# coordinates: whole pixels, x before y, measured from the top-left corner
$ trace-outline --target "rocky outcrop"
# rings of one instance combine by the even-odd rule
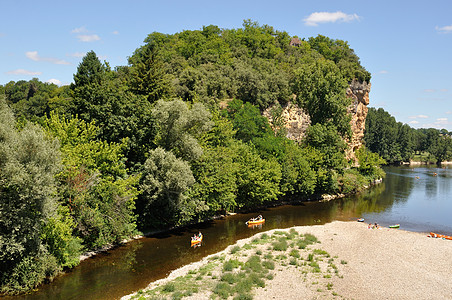
[[[295,141],[299,142],[303,139],[310,124],[311,123],[309,115],[305,113],[303,109],[289,102],[285,105],[280,108],[282,108],[281,117],[281,122],[276,122],[273,120],[272,111],[274,107],[269,108],[263,112],[263,116],[267,117],[273,130],[279,130],[277,123],[282,123],[285,128],[286,132],[286,137]]]
[[[352,138],[346,141],[349,146],[346,152],[346,159],[356,161],[355,151],[361,147],[363,143],[366,116],[368,111],[367,105],[369,104],[369,96],[371,84],[365,82],[361,83],[357,81],[352,81],[346,91],[346,95],[350,99],[351,103],[348,108],[348,112],[351,116],[351,122]],[[289,102],[289,103],[282,107],[281,122],[274,122],[272,115],[273,106],[263,112],[263,115],[267,117],[271,125],[274,130],[278,129],[278,125],[275,123],[282,123],[286,130],[288,138],[299,142],[303,139],[310,124],[310,118],[308,114],[303,111],[303,109]]]
[[[347,142],[349,146],[346,153],[346,159],[352,159],[356,162],[355,152],[362,146],[363,142],[365,126],[365,121],[367,116],[368,110],[367,106],[369,103],[369,96],[371,84],[365,82],[361,83],[357,81],[352,81],[352,82],[347,89],[346,92],[347,97],[351,99],[352,103],[348,108],[348,112],[351,116],[351,121],[350,123],[352,132],[352,136],[351,140]]]

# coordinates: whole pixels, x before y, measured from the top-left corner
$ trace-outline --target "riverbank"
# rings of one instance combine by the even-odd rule
[[[172,297],[177,293],[189,299],[208,299],[213,295],[219,296],[235,292],[237,296],[241,293],[239,287],[248,283],[251,288],[251,295],[256,299],[301,299],[322,299],[349,298],[358,299],[452,299],[452,241],[430,238],[425,234],[387,228],[377,229],[368,229],[366,224],[355,222],[340,222],[336,221],[324,225],[302,226],[284,230],[271,230],[240,241],[221,252],[207,257],[200,261],[183,267],[174,271],[166,278],[150,284],[147,290],[122,298],[127,299],[158,295]],[[231,262],[236,262],[232,269],[226,269],[225,265]],[[320,242],[316,244],[315,237]],[[256,266],[251,268],[252,262]]]

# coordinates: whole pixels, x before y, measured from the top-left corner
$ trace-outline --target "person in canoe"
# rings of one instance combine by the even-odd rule
[[[193,242],[194,241],[200,239],[202,235],[200,231],[198,234],[196,234],[191,238]]]

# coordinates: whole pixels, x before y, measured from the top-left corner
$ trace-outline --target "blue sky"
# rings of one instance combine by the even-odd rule
[[[148,34],[154,31],[171,34],[185,30],[195,30],[211,24],[228,29],[242,27],[243,19],[251,19],[262,25],[267,24],[280,31],[306,38],[320,34],[336,39],[346,40],[355,51],[365,68],[372,73],[370,107],[382,107],[399,121],[416,128],[425,127],[452,129],[452,0],[380,1],[341,1],[337,0],[295,1],[282,0],[276,1],[206,1],[153,0],[105,1],[47,1],[3,0],[0,22],[0,85],[10,81],[29,80],[36,77],[45,82],[50,81],[61,85],[70,83],[83,56],[87,51],[94,50],[101,59],[107,61],[113,67],[127,64],[127,58],[141,45]]]

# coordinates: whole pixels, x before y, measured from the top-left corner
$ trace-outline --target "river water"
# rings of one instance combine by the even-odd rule
[[[37,291],[25,296],[7,297],[9,299],[116,299],[145,287],[151,282],[165,277],[173,270],[187,264],[197,261],[210,254],[218,252],[240,239],[249,237],[259,232],[277,228],[285,228],[297,226],[323,224],[337,220],[354,221],[360,217],[365,218],[365,222],[378,223],[383,226],[399,223],[401,228],[409,231],[428,232],[432,231],[452,235],[452,165],[442,168],[424,167],[389,167],[385,169],[387,176],[382,183],[359,194],[326,202],[308,202],[295,205],[287,205],[258,211],[251,214],[239,214],[225,218],[133,241],[125,245],[84,261],[77,267],[66,274],[55,279],[53,283],[41,286]],[[262,214],[266,220],[263,226],[249,229],[244,223],[251,217]],[[190,248],[190,236],[200,231],[205,235],[202,245],[196,248]]]

